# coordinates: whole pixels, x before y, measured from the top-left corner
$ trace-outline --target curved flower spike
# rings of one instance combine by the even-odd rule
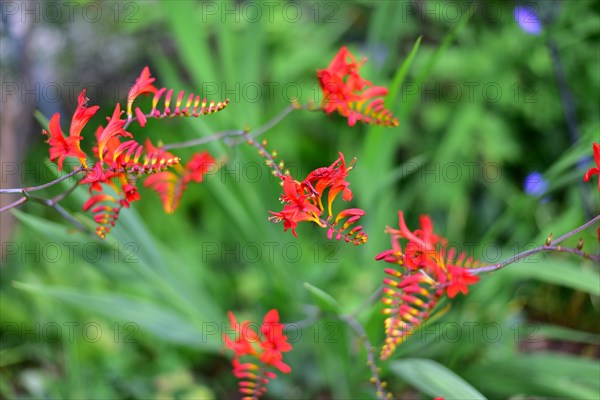
[[[357,222],[359,221],[361,217],[365,215],[365,211],[357,208],[352,208],[340,212],[335,219],[328,230],[327,235],[331,240],[335,232],[337,241],[343,238],[347,242],[351,241],[356,245],[365,244],[368,240],[368,235],[363,230],[361,225],[353,226]],[[345,218],[347,219],[340,228],[338,223]],[[345,231],[352,226],[353,228],[348,232]]]
[[[94,220],[97,224],[96,233],[100,238],[104,238],[110,231],[115,224],[119,216],[119,212],[123,205],[115,197],[105,194],[99,194],[94,196],[93,196],[84,204],[83,209],[85,211],[91,210],[94,215]]]
[[[245,395],[244,399],[257,399],[265,393],[267,383],[277,376],[271,370],[276,369],[284,373],[291,373],[291,368],[283,362],[282,352],[292,351],[292,346],[287,340],[287,336],[283,334],[284,325],[279,322],[279,315],[276,309],[272,309],[265,316],[259,334],[250,327],[250,321],[238,323],[232,312],[228,313],[231,328],[236,336],[232,340],[227,334],[223,335],[225,346],[234,351],[233,368],[233,373],[239,380],[239,391]],[[240,362],[243,356],[246,362]]]
[[[218,112],[226,108],[229,103],[229,99],[217,102],[213,101],[208,102],[206,98],[202,99],[190,92],[185,103],[182,102],[185,96],[184,91],[180,91],[175,102],[175,108],[171,110],[171,103],[173,95],[173,89],[162,88],[156,91],[152,103],[152,109],[147,116],[151,116],[155,118],[176,117],[197,117]],[[158,109],[158,105],[161,98],[165,91],[167,92],[163,103],[164,107],[162,112]]]
[[[383,260],[393,266],[384,269],[387,276],[383,281],[384,286],[382,300],[385,305],[383,312],[389,316],[385,321],[386,340],[381,352],[381,359],[388,358],[399,344],[428,318],[441,297],[445,294],[451,299],[460,293],[468,294],[468,286],[477,282],[480,278],[471,274],[468,269],[478,266],[477,262],[461,253],[458,257],[455,249],[448,246],[446,239],[434,234],[431,219],[427,216],[420,216],[420,228],[412,231],[407,227],[402,211],[398,211],[400,229],[386,228],[391,237],[391,248],[377,255],[375,260]]]

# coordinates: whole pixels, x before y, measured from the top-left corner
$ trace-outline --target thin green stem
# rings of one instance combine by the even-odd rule
[[[267,131],[272,128],[280,122],[290,113],[299,107],[292,104],[283,110],[269,121],[257,129],[251,132],[250,137],[256,137],[261,135]]]
[[[351,315],[355,317],[357,316],[365,310],[370,308],[370,307],[376,303],[381,299],[383,292],[383,285],[380,285],[375,292],[374,292],[355,310]]]
[[[305,106],[294,104],[287,107],[274,117],[266,123],[260,127],[254,130],[251,130],[247,132],[250,137],[254,138],[261,135],[267,131],[272,128],[280,122],[289,114],[293,111],[303,109],[313,111],[309,106]],[[241,141],[237,143],[231,141],[229,144],[238,144],[242,143]]]
[[[568,238],[600,221],[600,215],[597,215],[596,217],[577,228],[548,243],[520,253],[504,261],[497,264],[478,268],[469,269],[470,274],[477,274],[499,270],[511,264],[543,251],[567,252],[573,254],[595,261],[600,262],[600,255],[591,255],[582,251],[578,248],[567,248],[557,245],[561,242]]]
[[[339,315],[338,317],[353,329],[359,338],[363,341],[367,354],[368,365],[372,375],[372,381],[376,387],[376,395],[378,399],[383,400],[389,399],[387,398],[385,388],[385,383],[381,381],[375,359],[374,348],[371,343],[363,326],[352,315],[347,314],[343,315]]]
[[[79,186],[80,182],[81,181],[77,181],[77,182],[64,192],[60,194],[53,198],[53,200],[56,204],[57,203],[61,201],[69,195]]]
[[[58,204],[58,200],[63,198],[62,194],[52,199],[47,199],[32,195],[25,192],[25,196],[30,200],[54,209],[58,213],[67,220],[74,226],[79,230],[84,233],[91,235],[91,232],[61,206]],[[66,192],[70,193],[73,189],[71,188]]]
[[[34,200],[39,203],[44,204],[47,202],[54,204],[59,202],[67,196],[78,186],[79,182],[78,181],[64,193],[60,194],[51,200],[29,195],[29,192],[41,190],[47,188],[63,181],[77,174],[78,173],[86,170],[85,168],[81,167],[64,176],[42,185],[38,186],[13,189],[4,189],[0,190],[0,193],[19,193],[23,194],[23,197],[1,208],[0,213],[1,213],[25,203],[29,199]],[[54,206],[50,205],[48,206],[52,207]]]
[[[20,193],[31,192],[41,190],[50,187],[63,181],[77,174],[77,173],[87,170],[83,167],[81,167],[67,174],[47,183],[37,186],[28,187],[20,188],[4,189],[0,189],[0,194],[13,193]]]
[[[554,245],[555,245],[574,235],[579,232],[584,230],[598,222],[600,222],[600,214],[595,217],[581,226],[573,230],[554,240],[549,244]]]
[[[352,328],[354,332],[364,344],[367,354],[367,365],[368,365],[372,375],[372,381],[375,385],[377,390],[376,395],[379,400],[388,400],[385,389],[386,384],[381,380],[376,363],[376,358],[374,352],[375,349],[371,343],[364,328],[355,317],[356,312],[352,314],[341,314],[337,315],[338,318]],[[284,324],[286,329],[295,329],[299,330],[303,329],[317,321],[321,314],[319,311],[314,315],[312,315],[303,320],[296,322]]]
[[[27,201],[27,197],[24,196],[13,202],[8,204],[0,209],[0,213],[1,213],[25,203]]]
[[[206,137],[194,139],[188,141],[177,143],[167,144],[162,147],[165,150],[186,148],[204,144],[212,141],[231,137],[240,136],[244,137],[245,140],[237,143],[232,141],[228,141],[225,143],[232,145],[248,142],[248,137],[253,138],[261,135],[282,121],[288,114],[297,109],[304,108],[294,105],[290,105],[266,123],[255,130],[251,131],[243,130],[229,130],[220,132]]]
[[[279,167],[273,157],[271,153],[260,143],[256,141],[250,136],[248,132],[242,132],[242,136],[246,139],[247,143],[255,147],[259,150],[259,154],[266,159],[266,164],[273,169],[276,176],[280,178],[284,176],[284,174]]]
[[[231,136],[239,136],[243,134],[244,130],[228,130],[226,131],[219,132],[209,136],[190,140],[185,142],[173,143],[162,146],[162,149],[167,150],[184,148],[197,146],[217,140],[225,138]]]

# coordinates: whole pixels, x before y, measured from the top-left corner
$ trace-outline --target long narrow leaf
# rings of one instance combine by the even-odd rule
[[[392,363],[391,368],[393,373],[421,391],[431,396],[438,397],[443,397],[447,400],[457,399],[455,400],[485,399],[484,396],[466,381],[444,366],[434,361],[425,359],[406,359]]]

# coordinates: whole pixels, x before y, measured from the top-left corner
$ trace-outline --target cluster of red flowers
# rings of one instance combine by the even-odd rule
[[[197,153],[183,166],[179,158],[162,148],[156,147],[148,140],[142,146],[126,129],[135,120],[144,128],[149,118],[164,118],[178,116],[200,116],[223,110],[229,102],[208,102],[193,93],[186,97],[183,91],[179,92],[172,110],[173,90],[152,86],[155,80],[146,66],[127,95],[126,113],[118,103],[106,125],[96,130],[95,162],[88,164],[88,156],[80,149],[81,131],[98,110],[98,106],[88,107],[85,91],[81,92],[67,138],[62,132],[58,112],[51,118],[48,131],[43,131],[49,138],[51,160],[56,160],[60,171],[66,157],[76,158],[86,173],[79,183],[88,186],[91,197],[82,207],[93,212],[99,237],[104,237],[115,223],[120,209],[141,198],[135,183],[140,176],[148,175],[143,185],[158,192],[166,212],[174,213],[188,184],[192,182],[203,182],[205,175],[216,170],[216,162],[208,152]],[[449,247],[446,239],[435,234],[429,217],[421,216],[419,229],[412,231],[406,226],[403,213],[399,211],[399,228],[386,228],[391,237],[391,249],[381,253],[375,258],[393,265],[385,269],[383,296],[386,340],[381,350],[381,359],[389,358],[400,343],[426,320],[444,295],[453,298],[459,293],[468,294],[468,286],[477,282],[479,278],[468,271],[479,264]],[[357,223],[365,213],[362,209],[350,208],[334,213],[332,204],[341,192],[342,201],[349,202],[354,197],[347,178],[355,163],[355,158],[347,165],[341,151],[339,158],[327,167],[317,168],[300,181],[276,169],[282,181],[283,193],[280,197],[284,210],[271,213],[270,221],[283,223],[285,232],[290,229],[295,237],[298,222],[311,222],[327,230],[327,237],[357,244],[367,243],[368,236]],[[224,335],[224,344],[234,352],[233,373],[239,379],[240,392],[248,399],[257,399],[265,393],[267,383],[275,377],[274,369],[287,374],[292,369],[283,362],[283,353],[293,349],[284,334],[277,310],[273,309],[266,314],[259,332],[251,328],[249,320],[238,324],[232,312],[228,314],[234,338]],[[326,69],[318,70],[317,75],[324,96],[322,108],[327,114],[337,112],[347,119],[351,127],[358,121],[385,126],[398,126],[398,121],[384,105],[383,96],[388,94],[387,88],[376,86],[359,75],[359,70],[366,60],[358,61],[346,47],[342,47]],[[151,112],[145,113],[133,104],[139,95],[154,95]],[[587,171],[583,179],[588,182],[593,175],[600,175],[600,145],[594,142],[594,156],[597,166]],[[158,104],[164,95],[163,108],[158,110]]]
[[[277,376],[270,369],[275,369],[285,373],[291,372],[291,368],[283,362],[282,352],[289,352],[293,348],[283,333],[284,325],[279,322],[278,310],[272,309],[265,316],[259,333],[252,329],[250,320],[238,323],[232,312],[228,313],[231,328],[235,331],[233,340],[225,333],[223,337],[226,347],[234,351],[233,366],[233,373],[239,380],[240,392],[244,395],[243,399],[248,400],[259,398],[266,390],[266,384]],[[245,362],[240,361],[242,357],[246,358]]]
[[[285,230],[291,229],[294,236],[297,236],[295,229],[299,222],[308,221],[316,223],[320,227],[328,228],[327,236],[331,239],[334,235],[338,241],[343,237],[346,242],[352,242],[357,245],[366,243],[368,239],[361,226],[352,226],[366,213],[362,210],[354,208],[343,210],[333,218],[332,205],[337,195],[341,192],[343,201],[352,201],[352,192],[349,187],[350,183],[345,180],[349,172],[353,167],[354,159],[346,167],[344,156],[340,151],[339,158],[328,167],[319,168],[313,171],[301,182],[295,180],[289,175],[281,176],[284,192],[280,197],[284,207],[281,212],[270,212],[273,216],[268,219],[277,222],[283,221]],[[327,198],[327,217],[323,220],[322,215],[325,210],[323,203],[323,195],[326,190],[328,191]],[[340,227],[340,221],[347,219]],[[351,227],[350,231],[345,232]]]
[[[399,122],[384,105],[383,96],[388,95],[388,88],[376,86],[359,75],[359,69],[366,62],[365,58],[358,62],[349,50],[344,45],[332,60],[327,69],[317,70],[317,76],[324,95],[323,104],[324,111],[328,114],[336,111],[348,119],[349,126],[354,126],[357,121],[385,126],[398,126]]]
[[[122,118],[121,106],[117,104],[105,127],[99,126],[95,134],[97,144],[92,150],[97,161],[89,168],[87,155],[80,149],[81,131],[91,118],[99,110],[98,106],[88,107],[84,89],[79,96],[77,108],[72,119],[69,136],[65,138],[60,126],[60,114],[54,114],[49,123],[49,132],[43,129],[43,134],[48,135],[50,148],[50,160],[56,160],[61,171],[65,157],[75,157],[86,171],[86,175],[79,184],[88,185],[91,198],[84,204],[83,209],[92,212],[97,225],[96,232],[103,239],[115,224],[122,207],[129,207],[130,203],[141,199],[135,183],[141,175],[154,175],[144,183],[158,192],[166,211],[170,213],[174,211],[178,204],[182,194],[189,182],[202,182],[204,174],[216,167],[215,160],[206,152],[197,154],[183,167],[179,166],[180,159],[172,154],[154,146],[148,139],[145,145],[140,145],[126,129],[133,120],[137,120],[141,127],[145,126],[147,118],[161,118],[169,116],[197,116],[219,111],[227,105],[227,101],[216,104],[212,101],[207,109],[204,99],[201,109],[197,110],[200,100],[196,96],[193,111],[189,112],[193,97],[192,93],[184,110],[180,109],[183,94],[179,95],[175,111],[171,112],[169,107],[172,90],[169,91],[165,102],[165,109],[162,113],[156,109],[159,100],[166,88],[158,89],[151,84],[156,80],[150,74],[149,68],[145,67],[128,93],[127,102],[127,119]],[[152,111],[146,115],[137,106],[135,110],[136,118],[132,113],[132,106],[136,98],[143,94],[155,94]],[[164,170],[174,166],[178,174]],[[131,139],[122,142],[121,138]]]
[[[420,229],[411,232],[406,225],[402,211],[399,211],[399,229],[387,228],[386,232],[390,234],[392,248],[381,253],[375,258],[394,265],[391,269],[386,267],[385,272],[388,276],[384,280],[383,296],[382,301],[385,305],[384,314],[389,315],[385,322],[386,340],[381,352],[381,359],[387,359],[399,344],[430,316],[431,312],[441,297],[445,294],[452,298],[461,292],[465,295],[468,291],[467,286],[476,283],[480,277],[469,274],[468,268],[479,266],[477,262],[460,254],[457,258],[455,248],[449,248],[446,239],[434,234],[432,222],[428,216],[420,216]]]
[[[175,107],[171,109],[173,90],[165,88],[158,89],[153,85],[155,78],[151,76],[149,68],[145,67],[128,93],[125,119],[118,102],[106,126],[97,128],[96,135],[97,145],[92,149],[97,161],[89,168],[86,154],[80,147],[82,129],[98,110],[98,106],[88,107],[84,89],[80,94],[68,137],[64,136],[60,126],[60,116],[57,112],[50,120],[49,131],[42,132],[49,136],[50,160],[56,160],[61,171],[65,157],[75,157],[87,174],[79,183],[89,185],[91,197],[84,205],[84,210],[92,212],[97,225],[96,232],[103,239],[115,224],[121,209],[140,199],[136,184],[140,175],[151,175],[144,184],[159,193],[164,209],[170,213],[175,211],[188,182],[202,182],[204,174],[216,168],[215,160],[206,152],[197,154],[183,167],[179,166],[180,159],[167,151],[156,147],[148,140],[142,146],[126,129],[135,119],[143,129],[149,118],[162,118],[178,116],[201,116],[219,111],[227,107],[228,101],[214,103],[190,93],[184,105],[185,92],[181,91],[177,96]],[[341,190],[344,201],[350,201],[352,194],[345,179],[351,167],[345,168],[343,154],[340,158],[329,167],[316,169],[300,183],[288,176],[282,176],[284,191],[281,199],[285,204],[283,212],[273,213],[273,221],[284,221],[285,230],[290,229],[296,235],[295,228],[298,222],[312,221],[328,229],[328,236],[360,244],[368,240],[361,226],[353,226],[365,212],[359,209],[346,209],[333,218],[332,202]],[[323,109],[327,114],[337,111],[348,120],[350,127],[359,121],[387,126],[397,126],[398,122],[384,106],[382,97],[388,93],[385,87],[376,87],[359,75],[359,69],[365,61],[360,62],[343,46],[327,68],[316,72],[324,94]],[[133,107],[136,97],[153,94],[152,109],[147,115],[138,107]],[[324,210],[321,196],[328,189],[328,218],[320,218]],[[165,94],[163,110],[156,108]],[[174,167],[175,172],[165,171]]]
[[[68,138],[63,135],[58,112],[49,120],[49,131],[43,130],[50,146],[50,159],[57,161],[59,172],[63,167],[64,158],[76,158],[86,174],[78,183],[87,186],[91,195],[82,208],[94,214],[97,235],[103,238],[115,224],[121,209],[140,199],[136,184],[140,176],[147,175],[144,186],[158,192],[166,212],[171,213],[175,211],[188,184],[203,182],[205,175],[217,170],[215,159],[206,151],[197,153],[184,165],[180,165],[180,158],[146,140],[143,146],[126,129],[135,120],[144,129],[149,118],[200,116],[220,111],[227,106],[229,100],[214,103],[190,93],[184,104],[185,92],[179,92],[172,110],[173,89],[153,87],[154,79],[146,66],[127,95],[126,113],[118,103],[106,125],[98,127],[95,134],[96,145],[92,150],[96,160],[91,164],[81,146],[82,130],[98,110],[98,106],[88,107],[84,89],[78,97],[78,105],[72,119]],[[391,237],[391,248],[375,256],[393,266],[385,269],[382,301],[385,305],[385,342],[381,350],[380,359],[387,359],[402,342],[429,317],[443,295],[453,298],[459,293],[468,294],[468,286],[478,282],[478,277],[468,271],[477,266],[477,262],[449,247],[446,239],[434,233],[429,216],[420,216],[420,229],[409,230],[400,210],[398,229],[388,227],[386,231]],[[283,192],[280,197],[284,210],[271,213],[270,221],[283,223],[285,232],[290,229],[295,237],[298,222],[311,222],[327,230],[327,236],[359,245],[367,242],[368,236],[357,223],[365,213],[362,209],[350,208],[340,211],[334,217],[333,204],[340,192],[343,201],[350,202],[353,196],[347,177],[354,165],[355,158],[347,166],[342,152],[329,167],[317,168],[300,181],[273,167],[282,180]],[[239,380],[240,392],[248,399],[257,399],[266,392],[266,384],[276,376],[273,369],[288,374],[292,369],[283,362],[282,353],[290,351],[292,347],[283,333],[284,325],[280,323],[278,311],[274,309],[266,314],[259,332],[252,329],[248,320],[238,324],[232,312],[228,314],[234,338],[223,335],[225,346],[234,352],[233,373]],[[317,70],[317,75],[324,97],[321,107],[328,114],[336,112],[348,119],[349,126],[354,126],[357,121],[392,127],[398,126],[398,121],[384,105],[383,97],[388,94],[388,88],[377,86],[360,76],[359,70],[366,60],[358,61],[346,47],[342,47],[326,69]],[[600,175],[600,144],[593,143],[595,165],[583,175],[586,182],[594,175]],[[152,111],[145,113],[133,104],[139,96],[153,94]],[[157,108],[164,94],[163,109]],[[267,165],[274,166],[271,154]]]

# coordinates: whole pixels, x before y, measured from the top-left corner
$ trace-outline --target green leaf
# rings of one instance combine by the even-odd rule
[[[407,57],[403,62],[400,68],[397,70],[392,83],[389,89],[389,93],[388,97],[389,101],[389,108],[392,108],[396,103],[398,93],[404,82],[420,46],[422,38],[422,36],[419,36],[416,41],[411,51]]]
[[[600,335],[595,333],[586,332],[555,325],[545,324],[538,327],[537,335],[556,340],[563,341],[585,343],[593,345],[598,345],[600,342]]]
[[[38,122],[44,129],[48,129],[49,120],[41,111],[37,110],[35,110],[34,113],[34,117]]]
[[[503,273],[514,277],[534,279],[562,286],[600,296],[600,274],[596,269],[586,268],[581,263],[570,260],[560,259],[559,257],[535,258],[532,257],[524,260],[518,264],[510,266],[504,269]]]
[[[592,146],[591,142],[593,141],[597,131],[590,135],[588,131],[585,136],[575,144],[565,151],[552,166],[548,168],[545,174],[545,178],[552,180],[569,171],[584,158],[592,155]]]
[[[189,67],[189,71],[195,83],[198,85],[202,82],[219,83],[218,78],[220,77],[217,73],[218,67],[211,51],[210,44],[211,25],[197,5],[191,2],[169,2],[167,3],[159,3],[162,7],[163,12],[172,36],[177,41],[180,56],[185,65]],[[182,20],[182,16],[186,16],[185,23]]]
[[[88,235],[74,229],[66,224],[61,224],[44,219],[15,209],[11,210],[13,214],[19,221],[33,230],[54,241],[60,241],[63,243],[72,242],[70,241],[102,243],[103,242],[91,235]]]
[[[446,367],[432,360],[422,359],[405,359],[400,361],[396,361],[391,364],[391,370],[399,377],[403,379],[416,388],[428,395],[436,397],[443,396],[446,400],[457,399],[461,400],[472,399],[485,399],[485,397],[467,382]]]
[[[165,341],[186,345],[209,351],[217,352],[220,347],[220,337],[218,333],[217,322],[201,321],[193,325],[181,318],[173,311],[144,300],[137,298],[109,293],[91,293],[66,287],[39,285],[17,282],[12,282],[16,288],[61,300],[81,308],[99,313],[106,317],[137,324],[143,329]]]
[[[495,397],[502,398],[510,397],[516,393],[556,398],[587,399],[597,399],[600,391],[600,382],[598,378],[600,374],[600,364],[595,360],[583,357],[548,352],[522,355],[487,363],[467,372],[480,386],[493,393]]]
[[[341,309],[341,305],[332,296],[320,289],[310,284],[305,282],[304,286],[313,296],[318,306],[321,310],[335,313],[339,314]]]
[[[398,138],[397,131],[395,132],[376,126],[372,126],[369,130],[369,134],[366,138],[363,152],[366,162],[375,166],[374,170],[386,170],[385,162],[393,152]],[[415,43],[410,53],[396,72],[393,82],[386,97],[386,101],[388,108],[392,109],[397,102],[397,96],[404,82],[416,55],[420,45],[422,37],[419,37]],[[364,181],[372,182],[371,178]],[[388,154],[382,157],[382,152]]]

